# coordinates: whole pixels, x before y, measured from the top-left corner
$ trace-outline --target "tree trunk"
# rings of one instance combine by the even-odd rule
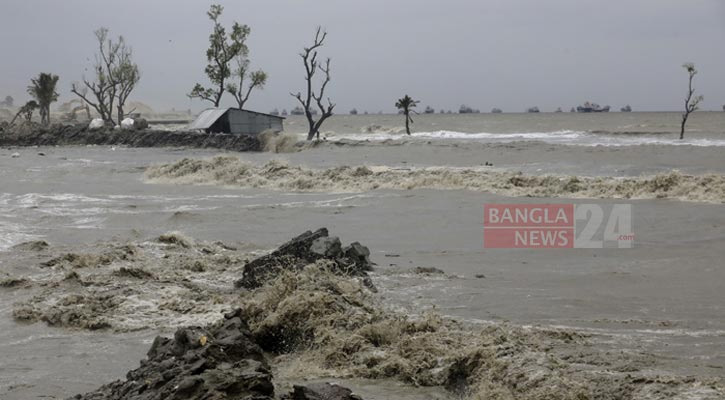
[[[683,114],[681,126],[680,139],[681,141],[684,137],[686,122],[688,118],[689,114],[688,113],[684,113],[686,114]]]
[[[309,110],[309,106],[308,105],[305,111],[306,117],[308,121],[309,129],[307,139],[308,141],[312,140],[317,132],[316,131],[315,123]]]
[[[409,114],[406,110],[405,114],[406,122],[406,131],[408,135],[411,135],[409,124],[410,119]]]

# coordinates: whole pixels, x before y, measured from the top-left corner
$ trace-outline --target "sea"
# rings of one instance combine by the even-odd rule
[[[304,143],[306,119],[294,115],[285,120],[285,134],[261,153],[238,153],[209,149],[90,146],[0,148],[0,276],[19,277],[42,283],[50,272],[38,266],[58,252],[80,251],[117,244],[147,241],[171,231],[202,241],[222,241],[260,255],[303,231],[326,227],[345,242],[358,241],[370,248],[375,270],[372,274],[380,298],[395,311],[416,316],[430,311],[474,325],[508,324],[524,327],[546,327],[582,332],[597,350],[653,354],[652,373],[719,377],[725,368],[725,263],[725,200],[722,184],[725,167],[725,112],[697,112],[690,117],[684,140],[679,140],[680,113],[584,113],[413,114],[412,134],[406,134],[402,115],[335,115],[322,126],[319,143]],[[157,334],[171,334],[176,326],[160,327],[153,324],[126,332],[78,330],[16,321],[13,307],[47,289],[35,285],[0,289],[0,399],[66,398],[123,377],[126,371],[136,367]],[[491,249],[483,247],[483,205],[491,203],[565,203],[602,205],[631,204],[635,240],[632,248],[571,249]],[[513,191],[493,185],[465,185],[460,175],[479,173],[506,178],[511,174],[562,179],[599,179],[615,189],[580,196],[566,191]],[[230,170],[189,171],[150,177],[148,168],[173,165],[181,160],[211,160],[219,156],[239,159],[234,168],[254,171],[243,179],[219,178]],[[389,382],[351,381],[366,398],[447,398],[440,389],[422,389]],[[388,172],[384,181],[353,185],[332,173],[346,167]],[[648,185],[648,178],[674,175],[673,188],[628,192],[616,189],[616,183],[629,179]],[[28,241],[47,241],[50,249],[33,255],[17,246]],[[445,171],[435,181],[411,180],[410,171]],[[676,186],[706,175],[701,187],[678,191]],[[283,179],[270,174],[270,165],[287,167]],[[416,274],[418,267],[439,269],[443,274]]]

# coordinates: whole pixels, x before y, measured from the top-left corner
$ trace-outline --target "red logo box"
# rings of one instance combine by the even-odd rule
[[[484,204],[484,248],[574,248],[574,204]]]

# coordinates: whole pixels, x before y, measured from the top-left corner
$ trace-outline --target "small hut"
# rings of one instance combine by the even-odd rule
[[[283,123],[284,117],[268,114],[234,108],[228,108],[224,109],[212,108],[203,111],[189,127],[190,130],[202,130],[208,133],[222,133],[239,134],[256,135],[266,130],[270,130],[278,132],[283,131]]]

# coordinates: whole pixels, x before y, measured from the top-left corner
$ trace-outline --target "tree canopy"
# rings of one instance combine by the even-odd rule
[[[402,98],[397,100],[395,104],[399,111],[405,115],[406,121],[405,120],[407,134],[409,135],[411,134],[409,126],[413,121],[410,115],[412,109],[416,107],[419,102],[413,99],[407,94]]]
[[[211,87],[206,87],[198,82],[187,96],[211,102],[214,106],[218,108],[225,91],[233,93],[242,107],[253,88],[263,86],[266,81],[266,75],[262,70],[252,73],[250,87],[244,96],[242,84],[248,73],[248,48],[245,42],[251,31],[248,26],[234,22],[230,33],[226,29],[219,20],[223,12],[223,6],[216,4],[212,4],[207,14],[213,24],[213,30],[209,37],[209,47],[206,52],[207,62],[205,72],[211,83]],[[240,78],[240,85],[226,83],[233,73],[230,62],[237,59],[238,67],[235,74]]]
[[[38,77],[31,80],[32,84],[27,88],[27,92],[34,98],[37,103],[41,119],[41,124],[48,125],[50,122],[50,103],[57,101],[59,95],[56,91],[56,87],[59,77],[49,73],[40,73]]]

